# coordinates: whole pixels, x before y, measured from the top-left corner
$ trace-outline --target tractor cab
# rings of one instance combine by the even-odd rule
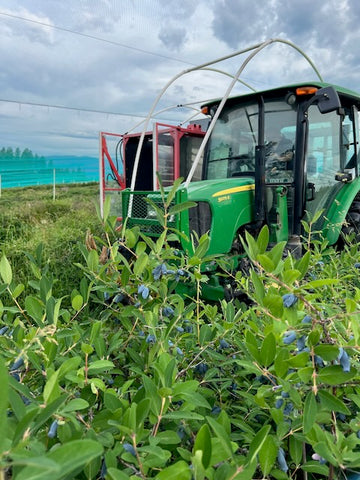
[[[272,241],[288,240],[301,234],[301,223],[307,212],[310,216],[321,210],[328,212],[341,189],[357,177],[358,170],[357,140],[355,135],[358,120],[357,99],[348,92],[321,83],[283,87],[265,92],[236,97],[228,100],[221,111],[205,149],[204,180],[244,178],[252,179],[254,185],[253,226],[269,225]],[[217,111],[217,103],[206,105],[212,115]],[[324,225],[326,214],[317,225],[321,229]]]

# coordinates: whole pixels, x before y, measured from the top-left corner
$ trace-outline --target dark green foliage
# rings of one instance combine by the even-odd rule
[[[71,305],[66,305],[53,291],[49,268],[39,268],[29,284],[37,287],[29,290],[19,283],[16,273],[6,255],[0,259],[1,329],[0,381],[2,386],[0,405],[0,468],[14,479],[139,479],[175,480],[328,479],[354,479],[360,470],[359,359],[360,286],[356,264],[360,259],[356,245],[340,253],[316,247],[298,260],[282,254],[283,245],[267,250],[265,231],[257,240],[248,236],[247,247],[254,267],[247,278],[237,273],[238,287],[248,294],[249,303],[223,301],[216,304],[205,304],[199,293],[208,279],[203,269],[207,260],[181,255],[168,244],[165,235],[154,241],[142,236],[136,228],[116,233],[114,219],[106,217],[104,235],[90,251],[82,247],[83,260],[78,267],[83,275],[79,287],[71,292]],[[182,282],[197,286],[195,298],[183,298],[176,292]],[[103,246],[108,254],[103,258]]]

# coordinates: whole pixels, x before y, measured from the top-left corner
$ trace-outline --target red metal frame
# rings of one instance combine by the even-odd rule
[[[122,190],[126,187],[126,165],[125,148],[129,139],[136,137],[140,138],[141,133],[127,134],[118,134],[107,132],[100,132],[100,181],[101,203],[101,210],[105,199],[106,192],[118,192]],[[173,159],[172,157],[174,176],[173,181],[180,176],[180,141],[183,136],[187,135],[200,137],[206,135],[199,124],[191,124],[186,127],[177,126],[159,123],[156,123],[154,132],[147,132],[144,134],[151,137],[155,133],[154,145],[156,153],[155,158],[155,165],[157,172],[159,167],[158,163],[159,145],[158,140],[159,134],[170,134],[174,141],[173,150]],[[123,140],[122,151],[123,165],[123,173],[120,174],[109,152],[106,136],[112,137],[116,137]],[[119,186],[114,187],[109,187],[106,185],[105,170],[106,160]],[[158,182],[156,178],[155,183],[155,189],[159,188]]]
[[[203,137],[205,133],[198,124],[189,124],[186,128],[178,126],[168,125],[169,124],[155,123],[155,137],[156,159],[156,171],[160,170],[159,169],[158,160],[159,154],[158,150],[159,144],[158,140],[159,134],[168,133],[171,135],[174,140],[174,154],[173,158],[174,168],[174,180],[180,176],[180,141],[183,136],[187,135]],[[156,189],[159,189],[158,181],[156,178]],[[160,132],[158,127],[162,127],[165,129]]]

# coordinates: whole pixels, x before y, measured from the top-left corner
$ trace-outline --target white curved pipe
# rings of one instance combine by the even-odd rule
[[[189,184],[200,158],[204,150],[205,145],[224,104],[238,78],[248,63],[257,53],[270,44],[278,42],[286,44],[292,47],[305,57],[316,73],[322,82],[322,78],[312,61],[309,58],[301,49],[290,42],[282,39],[270,39],[266,41],[236,52],[185,70],[176,75],[166,83],[166,84],[157,96],[144,123],[144,128],[140,137],[134,163],[133,172],[130,188],[131,192],[134,190],[141,151],[143,144],[146,131],[150,120],[159,101],[168,88],[179,78],[184,75],[194,71],[203,69],[211,65],[253,50],[256,51],[248,56],[239,69],[229,86],[225,95],[218,108],[201,145],[198,153],[195,159],[184,186]]]

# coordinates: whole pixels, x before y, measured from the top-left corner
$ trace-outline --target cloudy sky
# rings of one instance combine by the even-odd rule
[[[0,146],[30,148],[39,155],[68,154],[98,156],[98,131],[124,133],[145,116],[162,87],[175,75],[186,69],[226,55],[271,38],[290,40],[310,57],[326,81],[360,91],[360,28],[360,3],[356,0],[304,0],[297,2],[286,0],[54,0],[0,0]],[[282,84],[317,79],[316,75],[297,51],[283,44],[276,43],[262,51],[245,69],[242,79],[257,90]],[[222,96],[230,81],[228,77],[210,70],[185,75],[171,86],[157,108],[199,101]],[[193,109],[179,108],[158,115],[158,120],[180,122],[192,115]],[[213,66],[234,75],[244,59],[243,55]],[[234,89],[235,94],[249,90],[239,83]]]

